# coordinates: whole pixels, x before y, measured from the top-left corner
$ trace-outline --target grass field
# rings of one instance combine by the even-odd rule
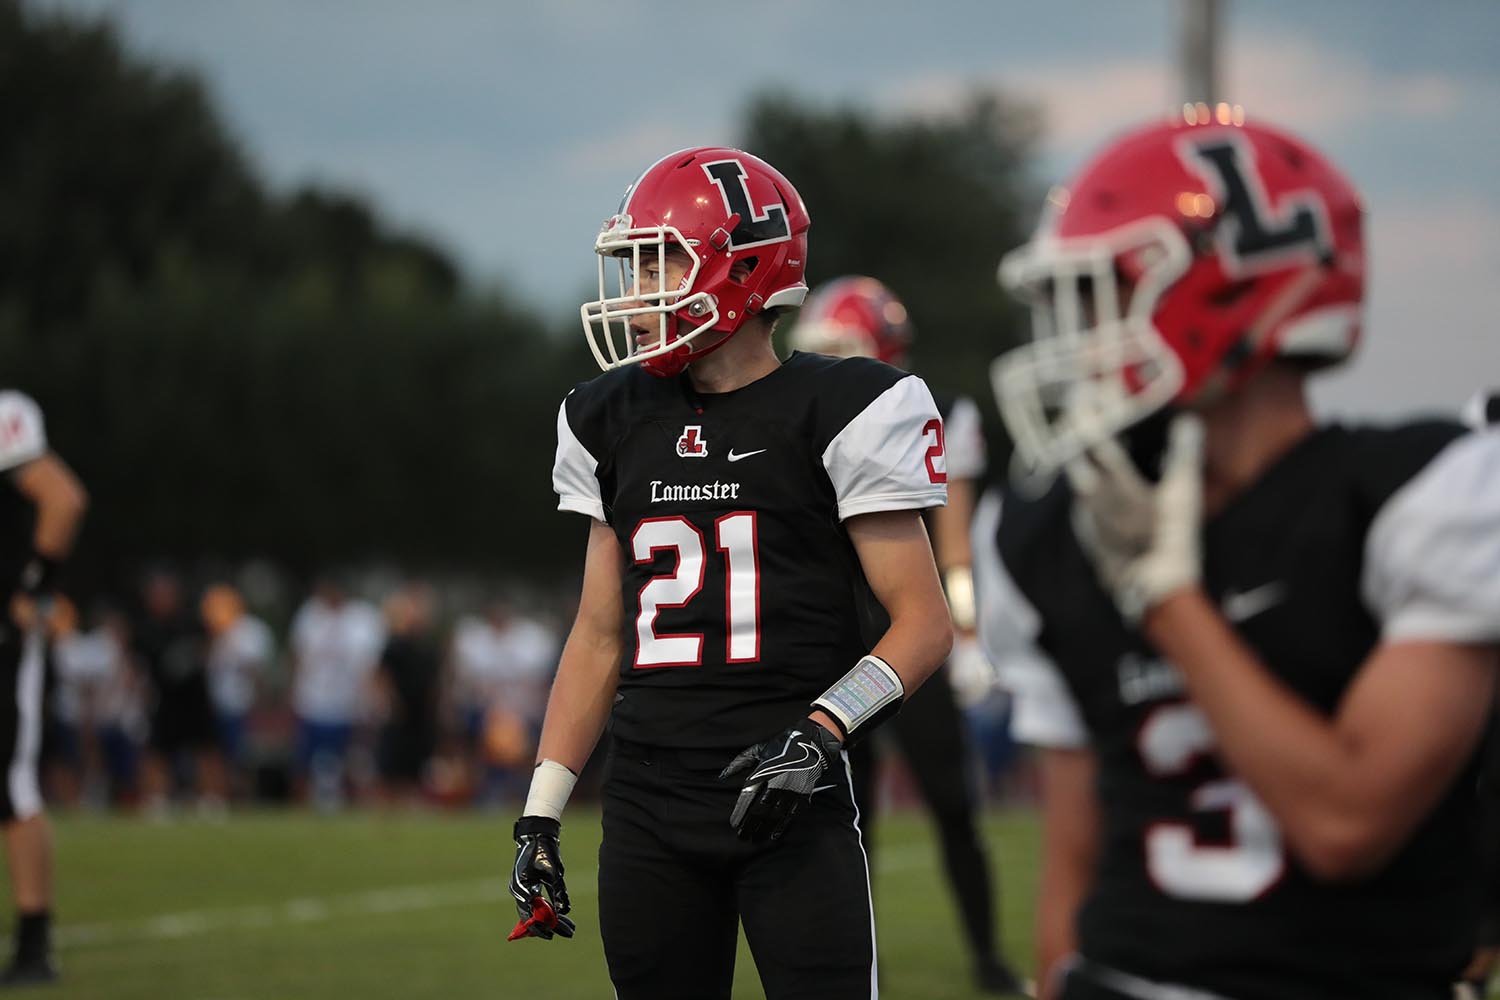
[[[184,820],[166,824],[116,818],[64,818],[57,821],[59,860],[58,936],[64,984],[35,995],[96,1000],[366,1000],[370,998],[537,998],[553,1000],[610,997],[594,914],[597,819],[583,809],[570,812],[563,846],[580,934],[571,942],[504,942],[515,916],[503,883],[512,854],[508,817],[463,815],[355,815],[327,818],[295,813],[253,814],[218,823]],[[956,920],[940,877],[934,839],[920,813],[883,818],[874,879],[884,998],[942,1000],[974,997]],[[984,818],[985,835],[1001,875],[1006,952],[1022,967],[1028,966],[1038,833],[1031,815],[997,812]],[[750,999],[762,995],[743,941],[734,996]]]

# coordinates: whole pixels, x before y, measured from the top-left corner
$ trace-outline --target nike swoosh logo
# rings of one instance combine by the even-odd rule
[[[1260,614],[1283,601],[1286,595],[1286,588],[1281,581],[1274,581],[1243,592],[1227,591],[1221,601],[1221,609],[1226,619],[1233,623],[1243,622]]]
[[[766,452],[768,449],[763,448],[758,450],[741,453],[737,453],[731,448],[728,453],[728,461],[732,463]]]
[[[798,760],[778,763],[769,768],[764,768],[754,773],[747,779],[747,783],[758,781],[779,774],[817,768],[822,767],[822,756],[814,745],[800,741],[797,745],[803,752],[803,756]]]

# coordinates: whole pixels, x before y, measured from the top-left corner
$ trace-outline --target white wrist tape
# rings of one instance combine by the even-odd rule
[[[904,697],[904,687],[899,676],[884,660],[868,654],[812,704],[834,718],[844,731],[845,740],[851,739],[860,727],[894,712]]]
[[[536,766],[523,812],[527,816],[541,816],[560,821],[561,813],[577,780],[577,775],[565,766],[550,759],[545,759]]]
[[[950,614],[955,627],[963,631],[972,631],[975,627],[977,619],[977,610],[972,571],[969,566],[952,566],[943,575],[943,584],[950,610]]]

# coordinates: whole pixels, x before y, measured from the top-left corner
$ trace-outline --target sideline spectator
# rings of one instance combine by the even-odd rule
[[[319,809],[335,809],[343,805],[354,730],[364,708],[364,693],[386,637],[379,611],[366,601],[348,599],[340,583],[324,577],[294,617],[290,633],[293,708],[299,720],[297,792],[299,799],[312,801]]]
[[[385,617],[390,633],[376,676],[385,718],[380,732],[378,760],[384,798],[412,803],[420,798],[426,766],[436,748],[438,690],[441,671],[441,652],[434,629],[433,614],[434,599],[430,585],[413,581],[394,593],[385,603]]]
[[[142,582],[142,614],[133,627],[131,645],[138,662],[153,689],[149,744],[143,771],[145,809],[156,815],[165,814],[175,789],[182,784],[194,785],[202,811],[220,813],[226,803],[227,785],[223,759],[218,749],[207,677],[207,636],[186,602],[181,581],[174,571],[159,568],[149,571]]]
[[[236,589],[226,584],[216,584],[206,590],[200,602],[200,613],[210,638],[207,656],[209,690],[214,709],[221,750],[229,766],[230,789],[238,798],[248,786],[246,747],[246,722],[259,697],[276,651],[275,636],[267,623],[246,611],[243,599]]]
[[[510,602],[499,597],[490,603],[483,618],[465,617],[455,627],[451,653],[453,699],[467,739],[475,774],[483,775],[479,796],[482,802],[495,802],[511,791],[509,785],[527,778],[552,676],[556,668],[560,642],[555,632],[543,623],[519,613]]]

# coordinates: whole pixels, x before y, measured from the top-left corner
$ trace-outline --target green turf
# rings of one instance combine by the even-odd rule
[[[66,981],[38,996],[135,1000],[365,1000],[369,998],[594,998],[610,996],[595,919],[593,864],[598,821],[586,810],[570,810],[563,844],[580,932],[572,942],[503,941],[514,918],[502,884],[512,854],[507,818],[440,815],[318,817],[295,813],[250,815],[218,823],[184,820],[163,824],[130,819],[68,818],[58,820],[60,958]],[[923,816],[912,814],[883,819],[875,885],[884,998],[974,998],[957,922],[940,877],[933,837]],[[1030,912],[1036,878],[1036,826],[1029,815],[1000,813],[985,818],[985,835],[1002,875],[1006,951],[1023,968],[1030,953]],[[762,995],[743,943],[734,996],[748,998]]]

